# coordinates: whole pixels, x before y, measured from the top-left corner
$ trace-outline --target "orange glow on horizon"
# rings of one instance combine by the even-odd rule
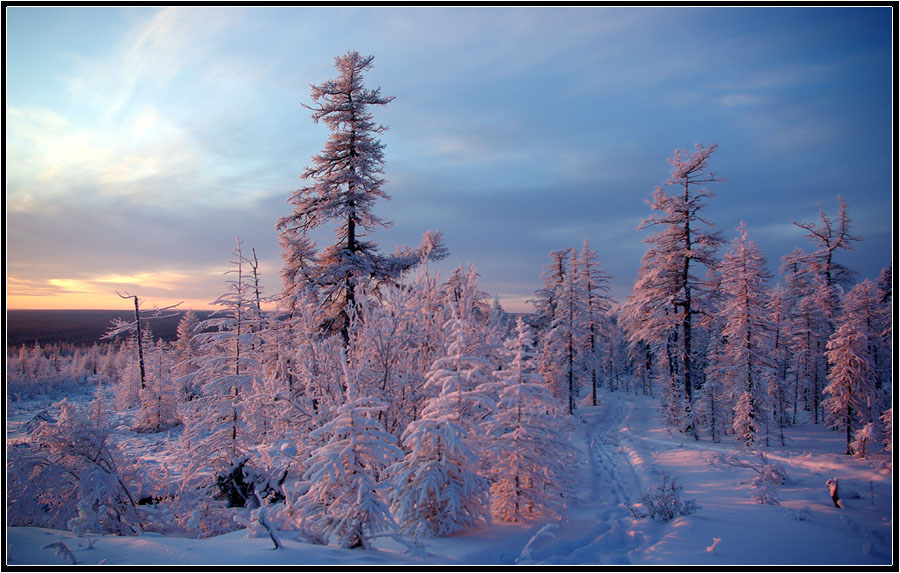
[[[133,310],[133,299],[120,297],[118,293],[125,295],[137,295],[142,309],[162,308],[182,302],[177,308],[183,310],[216,310],[222,308],[210,304],[227,289],[221,269],[212,267],[186,270],[163,269],[129,275],[112,273],[97,275],[81,275],[41,279],[7,275],[6,281],[5,306],[11,310]],[[263,303],[263,310],[275,309],[274,303]]]
[[[6,296],[6,309],[11,310],[133,310],[133,299],[122,299],[114,293],[86,293],[80,294],[72,293],[63,295],[51,296],[10,295]],[[151,310],[154,306],[161,308],[182,302],[176,309],[183,310],[215,310],[219,308],[209,305],[211,300],[143,297],[139,296],[142,310]]]

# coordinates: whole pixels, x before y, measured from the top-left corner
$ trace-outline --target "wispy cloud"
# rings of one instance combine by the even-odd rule
[[[136,98],[144,97],[143,92],[159,92],[165,90],[180,73],[208,60],[225,44],[228,27],[240,21],[240,11],[219,9],[214,7],[168,7],[161,10],[147,23],[140,23],[123,36],[122,44],[103,58],[77,58],[77,72],[68,77],[66,82],[72,94],[104,112],[107,117],[115,118]]]
[[[7,296],[28,297],[49,297],[60,296],[67,292],[93,292],[88,285],[76,285],[64,282],[60,284],[57,279],[41,280],[28,279],[10,275],[6,277],[6,290]]]
[[[10,105],[7,110],[10,119],[7,131],[11,208],[19,211],[47,196],[69,193],[74,187],[88,190],[82,201],[122,196],[138,204],[159,203],[198,205],[243,204],[258,197],[258,193],[229,193],[228,183],[251,173],[263,172],[270,160],[266,156],[247,153],[247,143],[232,113],[244,113],[254,78],[265,73],[266,65],[256,66],[231,46],[235,28],[241,23],[241,11],[204,7],[175,7],[162,9],[148,22],[140,23],[123,35],[119,46],[103,55],[75,57],[75,68],[64,78],[71,95],[64,106]]]
[[[750,107],[757,106],[766,102],[767,98],[761,95],[748,93],[738,93],[729,93],[719,96],[718,101],[721,106],[728,107]]]

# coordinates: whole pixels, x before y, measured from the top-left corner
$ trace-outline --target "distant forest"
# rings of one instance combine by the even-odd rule
[[[88,345],[98,342],[109,329],[113,319],[133,320],[133,311],[97,310],[6,310],[6,347],[38,343],[42,345],[50,344],[69,343],[75,345]],[[186,310],[164,318],[154,319],[148,322],[155,338],[160,338],[167,342],[175,340],[177,325]],[[197,311],[196,314],[202,319],[208,318],[212,311]],[[142,328],[147,323],[142,322]]]

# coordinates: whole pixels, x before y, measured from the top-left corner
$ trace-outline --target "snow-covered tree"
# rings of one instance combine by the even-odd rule
[[[456,424],[464,428],[467,434],[474,434],[478,424],[490,410],[493,404],[485,392],[484,386],[491,380],[492,365],[486,357],[486,347],[477,335],[478,331],[469,319],[455,318],[448,321],[445,327],[447,334],[447,345],[444,355],[436,358],[426,375],[426,388],[432,397],[423,410],[422,417],[436,417],[451,416]]]
[[[490,485],[478,472],[478,458],[464,442],[464,430],[448,416],[438,418],[423,418],[410,424],[402,436],[403,447],[407,452],[404,458],[389,469],[392,485],[390,496],[392,510],[401,532],[416,537],[431,537],[448,535],[474,527],[481,522],[490,520]]]
[[[573,415],[579,391],[579,374],[582,370],[583,341],[588,335],[584,323],[586,298],[576,275],[577,253],[571,248],[567,272],[559,290],[557,312],[547,337],[551,347],[551,356],[562,363],[563,380],[556,380],[556,387],[560,388],[559,395],[567,402],[568,414]]]
[[[814,272],[822,276],[827,287],[835,285],[848,283],[852,277],[852,271],[848,268],[834,259],[839,250],[853,251],[851,243],[862,240],[850,233],[851,221],[847,212],[846,205],[841,197],[838,197],[840,207],[836,222],[831,220],[819,204],[820,218],[821,224],[812,223],[792,222],[797,226],[807,231],[807,236],[813,243],[816,249],[807,256],[806,264]]]
[[[147,362],[146,383],[139,396],[140,405],[134,430],[146,432],[159,432],[178,425],[176,389],[172,374],[172,365],[167,344],[160,339],[151,345],[147,345]]]
[[[436,358],[427,375],[427,386],[431,396],[426,402],[420,417],[408,425],[401,438],[405,456],[391,467],[391,506],[401,531],[417,537],[446,535],[472,527],[482,520],[490,521],[489,484],[479,473],[480,465],[479,457],[472,447],[472,441],[483,433],[479,422],[490,413],[494,405],[486,390],[492,368],[485,356],[483,344],[473,335],[477,333],[470,312],[467,318],[453,318],[446,323],[448,345],[443,355]],[[471,304],[454,305],[453,313],[464,312]],[[472,296],[464,296],[456,301],[461,302]]]
[[[890,358],[891,352],[890,339],[885,340],[883,333],[889,328],[891,316],[884,311],[885,307],[879,300],[880,294],[874,283],[867,279],[852,288],[844,297],[841,322],[853,321],[868,341],[869,352],[875,367],[876,389],[881,389],[885,386],[889,385],[890,381],[886,376],[889,370],[885,364]]]
[[[862,240],[850,233],[851,222],[843,198],[837,197],[840,206],[836,221],[829,217],[819,204],[819,223],[794,221],[794,225],[807,231],[806,237],[810,239],[814,249],[799,261],[808,277],[808,289],[800,303],[808,327],[815,325],[815,331],[810,333],[807,345],[816,347],[812,351],[814,357],[807,366],[808,397],[812,397],[812,408],[815,424],[820,420],[820,400],[824,378],[828,373],[829,363],[823,359],[827,342],[837,327],[840,312],[841,296],[840,288],[850,283],[854,272],[835,259],[840,251],[853,251],[852,243]]]
[[[634,391],[637,393],[638,386],[643,395],[653,395],[653,359],[649,344],[645,341],[639,340],[633,342],[628,339],[627,329],[624,334],[626,343],[626,358],[635,377],[636,386]],[[622,313],[621,318],[621,323],[627,327],[627,322]]]
[[[715,144],[708,147],[697,146],[694,152],[677,150],[669,161],[672,166],[671,176],[664,185],[677,187],[678,191],[670,195],[661,187],[656,188],[648,205],[656,212],[642,222],[639,229],[661,227],[660,231],[644,239],[650,248],[644,254],[630,304],[631,325],[642,319],[648,321],[641,328],[631,328],[631,340],[641,339],[657,343],[667,342],[666,358],[670,363],[670,372],[678,379],[669,388],[679,387],[683,393],[683,413],[679,416],[682,429],[697,437],[697,432],[692,411],[693,391],[698,382],[693,353],[694,317],[704,305],[703,280],[696,275],[697,266],[715,267],[715,253],[722,240],[718,233],[711,231],[712,224],[701,215],[705,200],[715,194],[704,186],[709,183],[723,181],[707,170],[708,159],[716,148]],[[669,396],[670,401],[678,400],[677,396]]]
[[[872,414],[871,409],[875,396],[875,368],[869,351],[866,333],[861,331],[859,323],[852,321],[846,321],[837,329],[828,342],[826,354],[831,367],[828,377],[829,383],[823,391],[828,396],[823,403],[826,413],[826,419],[830,426],[846,430],[847,455],[853,454],[852,441],[854,423],[861,425],[870,422]]]
[[[384,144],[376,137],[387,128],[374,122],[370,107],[389,104],[395,98],[381,95],[380,88],[368,90],[363,83],[363,73],[372,67],[373,56],[363,56],[353,51],[334,59],[338,77],[310,87],[313,106],[303,106],[311,110],[314,123],[324,122],[331,132],[323,151],[314,157],[301,176],[312,183],[294,192],[290,198],[292,213],[277,222],[284,259],[282,300],[290,308],[302,288],[310,284],[322,290],[324,303],[320,320],[325,331],[341,333],[346,346],[349,342],[349,308],[354,306],[358,284],[363,280],[373,279],[377,282],[396,280],[401,274],[419,263],[425,243],[418,249],[400,249],[391,256],[380,255],[376,243],[364,239],[375,229],[390,224],[374,214],[373,209],[376,200],[389,198],[383,187]],[[326,224],[335,224],[335,243],[317,252],[308,232]],[[431,257],[438,258],[447,252],[432,248]]]
[[[543,287],[535,292],[535,299],[531,301],[535,309],[532,321],[534,326],[540,331],[546,331],[550,329],[551,325],[557,314],[559,293],[565,277],[569,271],[567,267],[567,259],[570,249],[552,251],[548,254],[552,262],[545,266],[542,272]]]
[[[544,288],[538,291],[535,302],[538,326],[541,330],[539,370],[548,387],[556,398],[567,403],[569,413],[573,414],[582,373],[585,371],[585,346],[589,344],[589,331],[587,327],[585,285],[578,273],[579,263],[576,251],[571,248],[550,253],[551,263],[544,270]]]
[[[379,302],[368,296],[360,299],[358,328],[354,329],[353,340],[353,360],[362,364],[359,373],[361,387],[366,395],[378,397],[386,402],[387,406],[380,414],[384,429],[399,438],[406,426],[417,417],[425,397],[424,391],[425,377],[419,355],[426,340],[424,325],[420,323],[418,291],[414,288],[386,287],[381,290]]]
[[[195,336],[200,320],[197,314],[192,310],[188,310],[181,318],[176,328],[176,335],[174,359],[174,375],[179,378],[184,377],[196,371],[196,365],[195,360],[198,356],[199,350],[199,344]],[[180,401],[186,401],[192,398],[196,392],[192,389],[181,386],[179,394]]]
[[[729,404],[733,405],[735,401],[726,399],[724,382],[729,376],[728,370],[734,367],[730,362],[730,358],[725,351],[727,341],[721,333],[723,326],[720,319],[710,321],[710,343],[708,347],[709,356],[706,368],[706,381],[702,389],[702,395],[697,404],[702,410],[711,439],[715,442],[721,441],[721,437],[724,433],[730,414],[727,409]]]
[[[566,408],[549,391],[534,368],[534,343],[531,329],[519,315],[516,324],[516,336],[509,339],[507,346],[511,359],[507,368],[494,373],[499,399],[494,414],[485,422],[489,441],[488,454],[491,471],[491,512],[497,519],[516,522],[535,517],[558,517],[566,511],[563,496],[572,464],[573,449],[567,440],[560,416]]]
[[[201,331],[196,337],[201,346],[199,356],[195,360],[197,371],[182,377],[182,384],[199,389],[199,395],[182,406],[181,417],[185,425],[181,439],[187,458],[185,475],[193,481],[197,479],[209,486],[211,481],[216,481],[219,489],[218,495],[226,498],[231,505],[243,505],[251,498],[242,481],[249,439],[244,400],[260,373],[260,365],[252,349],[260,343],[259,333],[253,331],[257,316],[257,308],[250,295],[250,276],[245,272],[247,260],[243,253],[242,242],[238,238],[231,269],[225,273],[234,276],[227,283],[227,291],[211,303],[222,308],[206,320],[200,322],[197,329]]]
[[[765,282],[770,277],[763,254],[755,242],[749,240],[743,223],[738,227],[739,235],[721,261],[721,277],[720,288],[725,297],[719,313],[725,343],[719,350],[725,357],[730,366],[722,371],[725,390],[733,400],[735,414],[733,425],[737,439],[750,447],[760,439],[758,432],[767,425],[768,399],[768,386],[773,374],[774,364],[772,360],[773,349],[772,328],[766,308],[768,295]]]
[[[343,548],[369,548],[375,536],[382,532],[394,530],[397,526],[390,514],[380,483],[389,464],[403,454],[396,446],[396,439],[382,428],[377,416],[387,407],[386,403],[375,398],[357,395],[357,381],[345,361],[344,368],[349,395],[346,403],[338,408],[333,419],[311,433],[310,438],[324,440],[323,445],[315,449],[307,462],[304,477],[310,487],[298,502],[305,523],[310,524],[327,540],[332,540]]]
[[[289,408],[288,416],[294,429],[307,428],[311,429],[321,426],[346,399],[345,379],[342,370],[339,347],[343,342],[322,332],[319,328],[319,297],[316,291],[310,289],[307,300],[298,301],[295,305],[293,314],[284,320],[278,339],[281,357],[279,361],[287,379],[283,381],[281,398]]]
[[[615,323],[609,320],[607,315],[611,308],[609,294],[609,276],[605,273],[596,260],[597,252],[591,249],[587,238],[585,237],[578,263],[578,287],[584,298],[583,328],[586,332],[584,352],[586,373],[591,383],[591,404],[597,406],[597,394],[598,380],[602,359],[601,353],[604,348],[611,361],[617,339],[614,335]]]
[[[874,422],[870,422],[853,432],[853,440],[849,447],[857,457],[865,458],[878,441]]]

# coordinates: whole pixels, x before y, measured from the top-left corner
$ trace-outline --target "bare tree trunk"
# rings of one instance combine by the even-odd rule
[[[133,298],[135,311],[134,312],[138,350],[140,378],[140,389],[145,390],[145,370],[143,354],[143,349],[140,319],[140,314],[138,298],[135,294],[132,296],[126,296],[121,298]]]

